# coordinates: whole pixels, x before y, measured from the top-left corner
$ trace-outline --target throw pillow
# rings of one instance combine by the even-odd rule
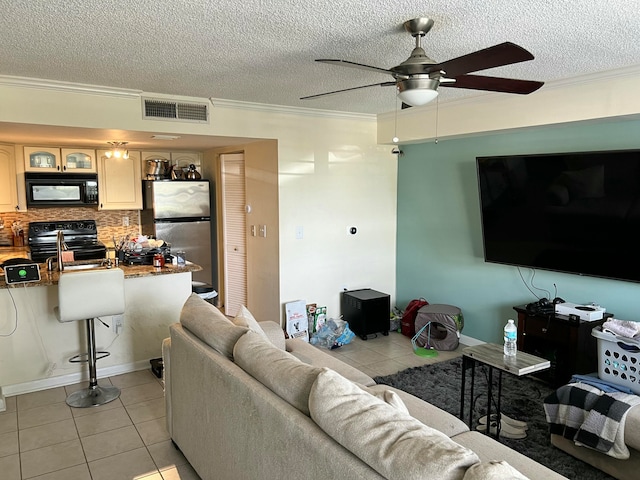
[[[372,395],[380,399],[398,410],[407,414],[409,414],[409,411],[405,404],[397,393],[391,390],[374,390],[364,385],[357,384],[360,388]]]
[[[238,340],[233,351],[235,363],[245,371],[281,398],[309,417],[309,392],[318,375],[323,370],[303,363],[287,352],[276,347],[262,336],[250,331]]]
[[[180,322],[184,327],[200,339],[219,353],[229,358],[233,358],[233,349],[238,339],[249,330],[245,327],[236,326],[220,312],[217,308],[198,296],[194,292],[187,300],[183,306],[180,316]]]
[[[236,325],[246,327],[250,330],[261,335],[267,339],[268,339],[264,331],[261,327],[258,322],[249,310],[242,304],[236,316],[232,322]]]
[[[311,390],[309,401],[310,416],[327,434],[389,480],[461,480],[469,466],[479,462],[478,456],[470,450],[456,443],[444,434],[425,425],[412,417],[364,391],[356,385],[333,371],[325,369],[318,377]]]
[[[464,475],[463,480],[503,480],[507,479],[512,480],[528,480],[528,478],[523,475],[505,461],[492,461],[490,462],[484,462],[476,464],[470,467]]]

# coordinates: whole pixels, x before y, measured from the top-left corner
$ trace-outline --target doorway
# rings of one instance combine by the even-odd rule
[[[246,196],[244,154],[220,154],[221,175],[222,219],[223,255],[224,313],[228,316],[235,316],[241,305],[247,305],[247,265],[246,242]]]

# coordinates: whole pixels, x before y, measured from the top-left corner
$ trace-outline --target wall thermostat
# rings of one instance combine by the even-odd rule
[[[39,265],[34,263],[35,264],[11,265],[4,265],[5,279],[7,284],[30,282],[35,282],[40,281],[40,269]]]

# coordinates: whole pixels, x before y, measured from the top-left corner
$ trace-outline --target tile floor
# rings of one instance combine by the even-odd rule
[[[67,407],[65,397],[80,386],[76,385],[56,388],[7,398],[7,411],[0,413],[0,477],[6,480],[190,480],[199,478],[180,452],[173,447],[165,427],[165,416],[162,384],[149,370],[114,376],[100,381],[118,386],[122,392],[119,399],[97,408],[79,409]],[[431,359],[422,358],[413,353],[409,338],[393,332],[386,336],[379,335],[366,341],[357,338],[350,344],[328,352],[371,376],[388,375],[407,368],[449,359],[461,355],[462,345],[454,352],[440,352],[438,357]]]

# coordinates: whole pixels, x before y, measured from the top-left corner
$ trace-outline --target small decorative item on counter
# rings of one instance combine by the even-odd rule
[[[24,246],[24,229],[21,221],[14,221],[12,225],[13,239],[13,245],[17,247],[20,246]]]
[[[186,264],[186,253],[183,251],[176,251],[175,254],[176,260],[176,264],[179,266],[185,266]]]
[[[165,263],[165,261],[164,256],[160,253],[156,253],[153,258],[153,263],[154,267],[163,267]]]

